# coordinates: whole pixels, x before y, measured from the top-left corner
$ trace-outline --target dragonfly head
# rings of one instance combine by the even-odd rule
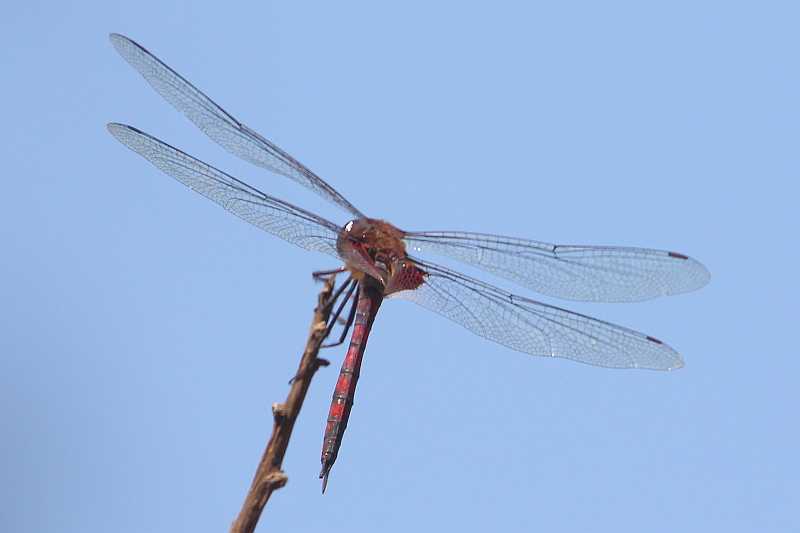
[[[404,233],[400,230],[387,222],[381,220],[368,218],[362,218],[349,221],[342,229],[337,240],[337,251],[348,267],[354,272],[368,275],[378,280],[386,287],[389,276],[389,265],[406,256],[405,245],[402,240]]]

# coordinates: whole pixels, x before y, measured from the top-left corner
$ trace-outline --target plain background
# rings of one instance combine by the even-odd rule
[[[401,2],[392,7],[379,3],[33,2],[7,4],[0,25],[3,103],[0,294],[0,530],[58,532],[225,531],[237,512],[271,427],[270,404],[284,398],[299,357],[317,293],[310,271],[337,266],[331,258],[294,248],[246,224],[161,174],[107,135],[106,121],[128,122],[287,200],[344,223],[348,217],[294,184],[237,160],[213,144],[149,88],[109,45],[106,34],[121,31],[142,43],[238,117],[317,171],[361,209],[405,228],[484,231],[559,242],[650,246],[681,251],[702,260],[714,274],[710,285],[698,293],[628,305],[563,303],[572,309],[645,331],[679,348],[688,366],[678,372],[614,371],[518,354],[488,342],[408,302],[389,302],[381,311],[368,349],[350,426],[325,496],[317,478],[324,420],[344,348],[326,354],[334,363],[314,380],[284,463],[290,484],[274,496],[262,519],[262,531],[786,531],[798,528],[798,407],[797,278],[798,14],[794,2]]]

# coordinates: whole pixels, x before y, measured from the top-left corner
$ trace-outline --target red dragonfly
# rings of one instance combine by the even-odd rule
[[[344,262],[342,268],[318,274],[333,275],[346,272],[349,276],[334,295],[341,300],[329,324],[328,334],[349,300],[353,302],[338,345],[354,322],[353,332],[334,392],[323,440],[321,477],[324,491],[329,473],[336,459],[349,418],[367,339],[374,319],[384,297],[411,300],[458,323],[475,334],[521,352],[539,356],[563,358],[603,367],[672,370],[684,366],[680,355],[667,344],[651,336],[515,294],[418,257],[416,253],[429,252],[458,260],[543,294],[564,299],[599,302],[633,302],[695,290],[707,284],[711,275],[701,263],[680,253],[632,247],[565,245],[480,233],[444,231],[404,231],[383,220],[368,217],[321,178],[264,137],[229,114],[206,95],[140,45],[122,35],[111,34],[111,42],[124,59],[136,69],[152,87],[214,141],[240,158],[293,180],[347,211],[353,219],[341,226],[267,194],[131,126],[115,123],[107,125],[112,135],[167,174],[250,223],[302,248],[326,253]]]

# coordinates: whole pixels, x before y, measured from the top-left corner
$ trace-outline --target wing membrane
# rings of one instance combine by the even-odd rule
[[[416,264],[427,273],[424,282],[416,289],[395,293],[390,296],[415,302],[461,325],[475,334],[518,351],[539,356],[564,358],[596,366],[619,368],[639,368],[659,370],[672,370],[684,366],[679,354],[667,344],[639,332],[512,294],[491,285],[434,264],[413,259]]]
[[[321,217],[266,194],[227,174],[133,127],[121,124],[113,123],[108,125],[109,132],[120,142],[139,154],[165,173],[259,228],[305,249],[323,252],[338,258],[336,244],[339,228],[334,224]]]
[[[114,47],[130,65],[134,67],[161,96],[190,119],[205,134],[228,151],[249,162],[291,179],[350,212],[360,218],[365,216],[326,182],[283,150],[232,116],[188,81],[136,42],[120,34],[111,34],[110,39]]]
[[[412,232],[406,234],[405,240],[413,253],[429,252],[451,257],[543,294],[565,299],[602,302],[633,302],[692,291],[704,286],[709,280],[710,274],[701,263],[684,255],[660,250],[626,247],[570,245],[559,245],[529,240],[485,234],[462,232]]]

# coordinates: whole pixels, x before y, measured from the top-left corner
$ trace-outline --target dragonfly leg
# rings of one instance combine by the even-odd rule
[[[323,338],[326,339],[330,334],[334,326],[338,323],[343,323],[340,315],[342,312],[344,307],[350,299],[358,283],[351,278],[348,279],[336,292],[329,301],[327,305],[331,305],[340,298],[341,294],[345,289],[347,292],[337,308],[331,315]]]
[[[330,365],[330,362],[326,359],[317,357],[307,372],[313,372],[314,372],[321,367],[326,367]],[[288,381],[288,385],[292,385],[296,381],[302,377],[306,372],[302,372],[295,375]]]
[[[356,283],[351,276],[335,291],[325,304],[325,308],[330,308],[341,296],[341,295],[350,285]],[[329,320],[329,324],[326,329],[325,338],[329,335],[332,327],[338,318],[342,308],[353,292],[354,285],[349,288],[347,295],[344,300],[336,311]]]
[[[331,306],[340,298],[342,293],[347,290],[346,295],[330,319],[325,332],[323,339],[327,338],[330,334],[348,300],[350,299],[357,285],[353,277],[349,277],[336,291],[324,305]],[[318,357],[315,362],[316,364],[314,371],[321,366],[328,366],[330,363],[326,359]],[[295,382],[302,375],[298,374],[289,379],[289,385]],[[340,339],[339,343],[329,345],[333,347],[344,341]],[[352,316],[347,324],[348,330]],[[328,345],[323,345],[320,347],[327,347]]]
[[[312,276],[314,280],[324,280],[331,276],[335,276],[340,273],[346,271],[346,267],[342,266],[335,269],[328,270],[324,270],[316,271],[312,272]]]
[[[357,305],[357,299],[354,299],[348,317],[341,334],[337,342],[322,345],[322,348],[334,347],[343,343],[351,327],[355,317]],[[342,302],[339,309],[337,310],[337,314],[340,313],[343,306],[351,296],[353,291],[356,287],[355,283],[351,288],[346,298]]]

